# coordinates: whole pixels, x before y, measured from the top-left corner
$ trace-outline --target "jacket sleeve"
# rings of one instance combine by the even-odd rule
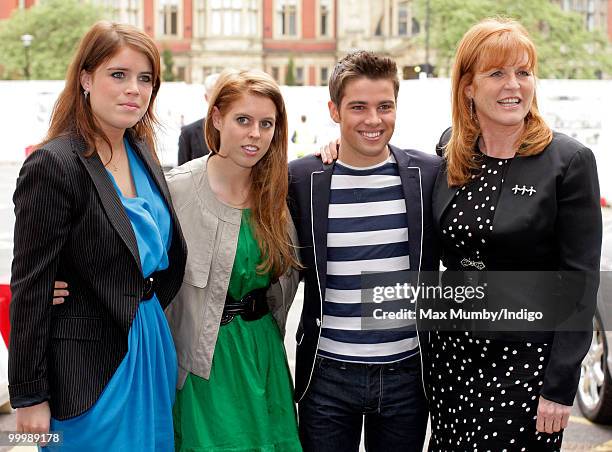
[[[598,178],[595,158],[590,149],[583,147],[574,154],[557,191],[557,211],[556,232],[560,263],[559,269],[569,275],[569,281],[575,286],[569,288],[571,293],[580,293],[580,309],[585,309],[591,317],[596,305],[602,237],[602,224]],[[578,386],[581,362],[588,350],[593,334],[585,328],[576,328],[573,330],[555,331],[549,363],[546,368],[541,395],[546,399],[566,405],[572,405]],[[581,285],[576,289],[575,284]]]
[[[55,277],[58,267],[60,254],[70,232],[71,221],[72,192],[62,164],[57,154],[41,149],[34,152],[25,162],[20,173],[13,198],[15,209],[14,245],[11,282],[12,300],[10,306],[11,333],[9,347],[9,391],[13,408],[35,405],[49,399],[47,356],[50,332],[50,311]]]
[[[435,150],[437,155],[441,157],[445,156],[444,155],[445,148],[449,141],[451,137],[452,131],[452,127],[449,127],[442,133],[437,144],[436,145]]]
[[[187,136],[186,129],[183,129],[180,134],[178,144],[178,164],[179,166],[191,160],[191,152],[189,140]]]

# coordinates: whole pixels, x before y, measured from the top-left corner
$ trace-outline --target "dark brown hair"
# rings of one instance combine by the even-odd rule
[[[160,86],[160,55],[154,41],[147,35],[133,26],[101,21],[93,25],[81,40],[77,51],[67,71],[65,88],[60,94],[54,106],[49,130],[43,142],[38,147],[61,135],[75,133],[84,139],[88,146],[88,156],[95,151],[96,139],[103,139],[112,148],[110,141],[98,123],[84,94],[80,79],[82,70],[92,74],[102,64],[126,46],[143,54],[150,62],[152,69],[152,83],[153,89],[147,110],[142,118],[132,128],[137,138],[145,141],[156,160],[154,124],[159,124],[154,112],[154,102]]]
[[[397,64],[391,59],[384,56],[378,56],[372,52],[360,50],[349,54],[337,62],[335,67],[329,80],[329,86],[330,98],[335,105],[339,107],[344,94],[345,87],[349,81],[359,78],[365,77],[373,80],[386,79],[392,81],[394,88],[394,93],[396,101],[399,90],[399,80],[397,72]]]

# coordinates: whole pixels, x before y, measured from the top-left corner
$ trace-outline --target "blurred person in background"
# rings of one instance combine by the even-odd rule
[[[99,21],[85,34],[68,70],[65,87],[55,105],[47,137],[23,163],[14,195],[15,213],[14,254],[11,279],[11,332],[9,348],[9,391],[12,405],[15,409],[18,432],[63,432],[62,451],[137,450],[173,450],[172,410],[177,376],[177,359],[171,333],[163,312],[178,291],[184,275],[186,248],[154,146],[154,102],[160,86],[160,55],[152,39],[132,26]],[[69,284],[70,298],[64,284],[55,293],[63,303],[51,306],[55,278]]]
[[[299,124],[295,129],[291,137],[291,141],[293,149],[293,152],[297,158],[303,157],[305,155],[314,151],[315,149],[313,145],[317,143],[317,136],[311,125],[308,122],[306,115],[301,115]]]
[[[207,155],[209,152],[204,136],[204,127],[206,116],[186,126],[182,127],[178,143],[178,165],[181,165],[191,160]],[[212,74],[207,76],[204,83],[205,91],[205,99],[208,105],[216,82],[220,74]]]

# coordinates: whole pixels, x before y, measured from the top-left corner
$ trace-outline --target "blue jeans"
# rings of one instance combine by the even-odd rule
[[[426,432],[428,412],[422,384],[420,359],[418,355],[396,363],[384,364],[361,364],[337,361],[321,357],[316,358],[312,379],[308,391],[299,404],[299,427],[302,444],[305,452],[358,452],[363,423],[365,428],[365,447],[368,452],[387,452],[422,451]]]

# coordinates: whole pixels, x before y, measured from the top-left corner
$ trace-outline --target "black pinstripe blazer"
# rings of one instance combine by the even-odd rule
[[[23,164],[13,198],[16,216],[11,284],[11,331],[9,349],[9,390],[12,407],[25,407],[49,400],[52,416],[58,419],[67,419],[81,414],[94,404],[126,354],[128,333],[144,291],[144,283],[136,239],[129,219],[97,153],[88,158],[83,155],[87,148],[84,141],[75,136],[65,136],[53,140],[30,156]],[[158,282],[156,293],[164,309],[181,286],[186,258],[186,246],[171,201],[163,173],[144,144],[135,140],[128,131],[130,143],[144,163],[169,207],[173,226],[168,269],[153,275]],[[68,281],[70,294],[63,305],[51,306],[54,279]]]

